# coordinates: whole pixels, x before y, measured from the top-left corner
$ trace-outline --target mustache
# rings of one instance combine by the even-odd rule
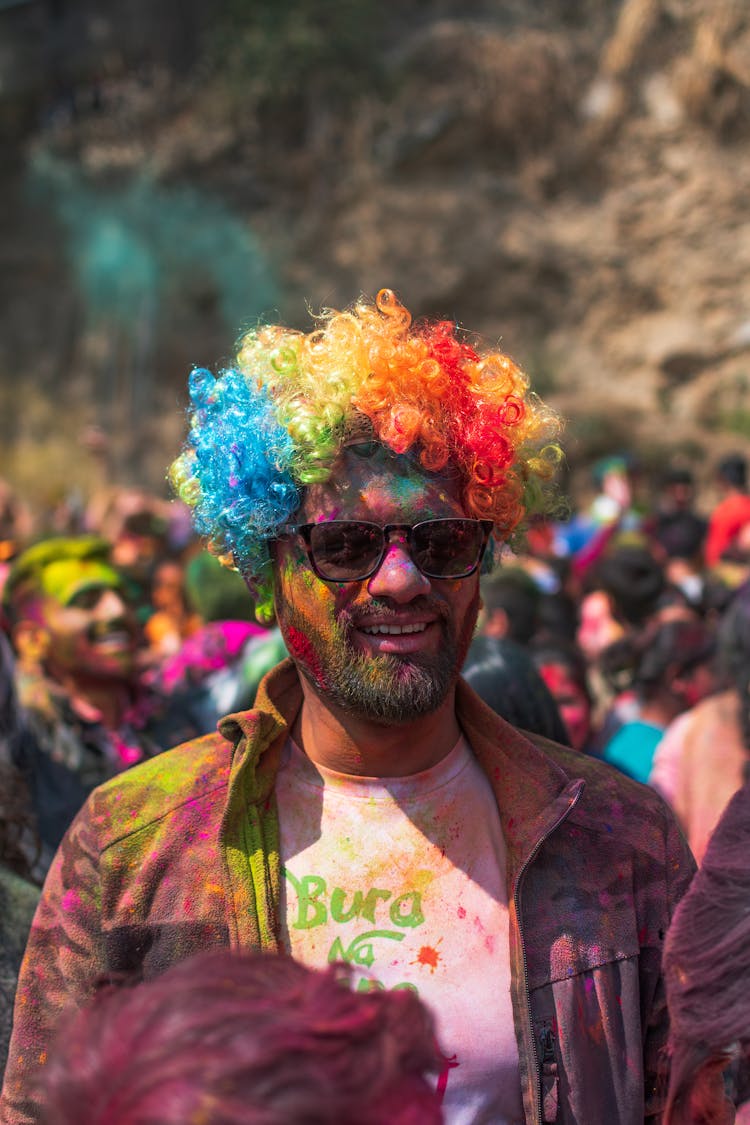
[[[438,618],[441,623],[449,621],[449,613],[448,608],[442,601],[426,596],[421,596],[409,602],[408,607],[396,607],[387,600],[370,600],[366,606],[356,607],[349,607],[341,611],[338,619],[340,623],[348,628],[367,626],[368,622],[376,619],[380,622],[386,623],[389,619],[394,621],[403,616],[405,609],[413,613],[430,615]]]

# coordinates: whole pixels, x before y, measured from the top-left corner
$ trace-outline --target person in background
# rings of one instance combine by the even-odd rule
[[[522,568],[504,565],[480,579],[480,584],[483,606],[478,627],[480,633],[485,637],[507,638],[519,645],[527,645],[537,628],[541,591],[532,578]]]
[[[261,680],[266,673],[288,655],[279,629],[259,625],[254,620],[254,602],[240,574],[224,566],[208,552],[202,551],[189,560],[185,572],[185,589],[188,605],[203,623],[180,647],[176,653],[156,666],[149,680],[166,695],[190,695],[191,715],[198,725],[198,734],[214,731],[221,716],[252,707]]]
[[[667,585],[663,567],[656,557],[644,536],[616,537],[589,576],[590,588],[603,590],[611,599],[613,615],[626,630],[643,626],[656,609]]]
[[[5,606],[18,659],[17,674],[20,703],[24,713],[24,735],[13,751],[13,761],[29,784],[38,833],[44,849],[42,862],[47,864],[87,794],[105,779],[197,732],[185,700],[170,708],[162,698],[141,685],[136,668],[137,630],[119,573],[109,563],[109,544],[95,536],[45,540],[25,550],[15,561],[5,588]]]
[[[32,919],[39,897],[39,889],[36,885],[33,870],[38,853],[38,844],[33,830],[28,791],[21,776],[12,763],[23,736],[23,716],[16,696],[13,654],[7,638],[0,631],[0,1076],[4,1069],[10,1036],[17,977]]]
[[[716,480],[721,493],[721,498],[709,516],[708,530],[705,547],[705,561],[707,567],[714,567],[736,540],[743,528],[750,523],[750,496],[747,490],[747,460],[744,455],[736,453],[727,456],[720,461],[716,470]]]
[[[727,803],[750,774],[750,585],[745,585],[736,593],[719,622],[717,634],[719,690],[678,717],[670,725],[656,748],[649,782],[671,806],[682,826],[697,862],[701,863],[709,839]]]
[[[663,475],[655,513],[647,524],[646,529],[663,564],[666,581],[680,588],[693,606],[702,606],[704,583],[704,561],[703,552],[707,531],[707,520],[694,510],[695,484],[692,472],[685,467],[671,467]]]
[[[156,978],[133,986],[104,989],[64,1028],[44,1073],[44,1125],[81,1125],[84,1106],[86,1125],[274,1125],[441,1125],[440,1097],[426,1079],[443,1067],[430,1014],[412,991],[351,991],[348,965],[332,965],[324,972],[313,971],[288,957],[214,950],[190,958]]]
[[[618,727],[603,747],[601,754],[603,759],[637,781],[646,783],[650,777],[656,748],[670,722],[710,693],[715,685],[712,663],[715,650],[715,637],[698,618],[691,620],[652,621],[640,634],[635,634],[621,644],[624,651],[621,665],[629,663],[637,711],[631,718]],[[617,654],[611,652],[610,658],[614,663]]]
[[[100,975],[128,971],[151,977],[209,946],[285,951],[314,969],[345,959],[355,988],[415,989],[432,1010],[447,1064],[436,1080],[448,1125],[480,1121],[636,1124],[660,1117],[667,1018],[660,967],[663,934],[695,868],[671,812],[655,794],[574,750],[518,731],[487,707],[460,675],[480,608],[479,576],[496,540],[504,540],[551,492],[560,424],[509,357],[468,337],[451,322],[416,322],[391,290],[322,315],[308,335],[276,325],[256,325],[241,342],[235,364],[215,377],[203,369],[191,373],[192,420],[187,444],[171,476],[215,554],[241,570],[265,622],[274,614],[291,657],[264,677],[253,709],[221,720],[218,730],[116,777],[92,794],[64,840],[46,882],[21,971],[1,1112],[5,1125],[38,1122],[44,1096],[33,1093],[52,1040],[66,1014],[90,1000]]]
[[[669,1040],[671,1070],[664,1125],[731,1125],[735,1120],[734,1103],[740,1106],[735,1121],[744,1125],[750,1121],[750,861],[750,780],[731,798],[707,845],[702,865],[675,914],[666,938],[664,960],[671,1025]],[[731,1063],[728,1083],[722,1076]]]
[[[34,531],[34,522],[31,511],[8,481],[0,478],[0,599],[2,594],[13,560],[28,542]]]
[[[507,638],[478,635],[471,643],[462,673],[467,682],[486,704],[513,726],[542,736],[565,745],[572,745],[569,733],[551,694],[537,670],[528,652],[518,644]]]
[[[640,532],[614,536],[606,550],[587,574],[583,586],[576,642],[586,660],[587,676],[594,702],[594,723],[597,733],[595,748],[599,753],[617,727],[637,715],[637,703],[634,694],[625,692],[623,683],[613,677],[611,653],[627,650],[631,637],[641,629],[655,611],[665,588],[663,569]]]
[[[557,706],[558,711],[568,733],[571,747],[582,752],[590,752],[593,729],[593,704],[587,678],[585,661],[575,645],[553,636],[540,636],[531,645],[530,654],[534,664]]]
[[[18,974],[33,916],[38,903],[40,891],[33,878],[32,863],[29,857],[29,838],[32,832],[28,793],[22,777],[14,767],[5,761],[0,761],[0,1079],[4,1070],[12,1026],[12,1018]]]
[[[143,634],[148,650],[148,661],[157,663],[179,651],[183,642],[197,631],[202,623],[199,616],[191,611],[185,589],[184,566],[179,558],[167,558],[156,564],[151,581],[151,604],[153,611],[143,627]]]
[[[152,585],[157,566],[163,560],[180,553],[185,544],[183,540],[184,529],[181,525],[183,505],[172,505],[167,501],[139,488],[110,486],[104,489],[92,498],[86,510],[86,525],[89,530],[109,542],[111,563],[117,570],[139,627],[143,629],[153,612]]]
[[[572,518],[567,527],[559,524],[556,541],[558,553],[571,556],[572,573],[578,581],[584,581],[618,537],[638,535],[643,521],[642,516],[633,503],[633,495],[638,473],[633,460],[625,454],[603,458],[595,464],[592,471],[593,482],[599,490],[587,511]]]

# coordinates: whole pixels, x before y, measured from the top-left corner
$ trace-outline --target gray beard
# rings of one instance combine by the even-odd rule
[[[297,660],[298,667],[320,695],[342,709],[377,724],[387,726],[404,724],[436,711],[441,706],[460,673],[473,633],[479,596],[477,591],[477,597],[457,635],[453,635],[445,620],[441,622],[443,636],[437,654],[412,658],[401,657],[391,654],[369,657],[357,651],[348,640],[349,621],[338,622],[332,638],[309,629],[309,623],[289,607],[279,622],[283,635],[288,624],[308,636],[315,653],[324,682],[302,661]]]
[[[342,646],[341,658],[335,661],[335,669],[329,665],[327,669],[330,675],[326,695],[340,707],[369,720],[386,726],[403,724],[433,712],[443,703],[458,673],[455,644],[448,644],[447,637],[439,655],[419,663],[393,655],[366,657],[352,649],[350,645]]]

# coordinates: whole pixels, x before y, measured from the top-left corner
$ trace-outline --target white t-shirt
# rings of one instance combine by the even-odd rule
[[[364,778],[340,774],[315,765],[290,741],[286,745],[277,785],[281,832],[284,934],[293,957],[316,968],[342,959],[355,967],[355,987],[368,988],[375,981],[388,988],[414,987],[436,1016],[438,1039],[447,1061],[437,1080],[448,1125],[514,1125],[523,1121],[517,1050],[511,1006],[506,856],[497,807],[489,784],[463,737],[449,755],[432,769],[404,778]]]

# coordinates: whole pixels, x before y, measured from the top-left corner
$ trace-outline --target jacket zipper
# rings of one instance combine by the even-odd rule
[[[582,795],[583,788],[581,788],[557,820],[537,842],[524,863],[517,879],[514,897],[516,912],[519,922],[519,932],[522,955],[523,971],[523,980],[528,1020],[531,1033],[533,1071],[534,1069],[537,1110],[537,1118],[539,1125],[543,1125],[543,1111],[541,1089],[541,1074],[536,1039],[534,1032],[530,990],[528,982],[526,947],[521,922],[520,893],[524,876],[541,847],[568,817]]]

